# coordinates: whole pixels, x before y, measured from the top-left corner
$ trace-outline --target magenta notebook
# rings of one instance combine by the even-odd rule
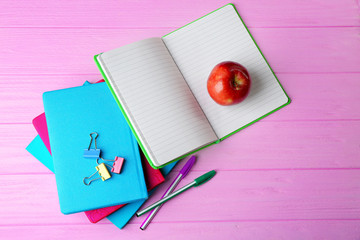
[[[51,155],[51,151],[49,137],[48,133],[46,120],[45,115],[45,113],[43,113],[33,119],[32,123],[39,135],[49,152]]]
[[[163,182],[164,182],[164,178],[160,171],[152,168],[148,163],[148,162],[144,157],[141,152],[141,157],[147,189],[149,191],[157,186]],[[45,114],[43,113],[33,119],[33,124],[40,137],[51,154],[51,150],[47,126]],[[103,208],[87,211],[85,213],[90,221],[90,222],[95,223],[106,217],[117,210],[126,205],[125,203],[120,205]],[[97,82],[104,82],[101,80]]]

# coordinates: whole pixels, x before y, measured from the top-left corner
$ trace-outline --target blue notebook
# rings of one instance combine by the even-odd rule
[[[49,152],[39,135],[37,135],[26,148],[27,151],[31,154],[43,164],[51,171],[54,172],[53,160],[52,157]]]
[[[96,84],[48,92],[43,95],[44,106],[47,122],[55,172],[61,212],[68,214],[95,209],[127,203],[147,198],[147,192],[137,143],[110,91],[105,83]],[[83,178],[91,176],[96,170],[96,159],[88,159],[83,157],[84,149],[88,148],[90,141],[90,135],[93,131],[99,134],[97,140],[97,148],[101,150],[101,156],[106,159],[113,159],[117,156],[125,158],[124,165],[120,174],[112,174],[111,178],[105,181],[99,179],[88,186],[83,183]],[[100,177],[97,172],[93,178]],[[95,148],[93,143],[91,148]]]

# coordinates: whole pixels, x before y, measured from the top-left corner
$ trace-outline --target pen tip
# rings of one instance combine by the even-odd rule
[[[196,158],[195,156],[192,156],[186,163],[183,167],[180,172],[182,175],[182,177],[185,177],[189,172],[193,165],[194,165]]]

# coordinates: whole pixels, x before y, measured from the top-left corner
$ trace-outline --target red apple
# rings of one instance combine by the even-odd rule
[[[251,83],[251,79],[249,74],[245,67],[235,62],[227,61],[222,62],[215,66],[209,76],[207,83],[207,87],[209,94],[213,100],[217,103],[221,105],[231,105],[236,104],[241,102],[248,96],[250,89]]]

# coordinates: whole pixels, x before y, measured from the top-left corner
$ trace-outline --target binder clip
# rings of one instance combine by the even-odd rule
[[[124,158],[118,157],[116,156],[114,160],[109,160],[101,158],[104,161],[113,162],[113,165],[112,166],[106,163],[102,163],[104,164],[111,168],[111,172],[115,173],[120,174],[124,161]],[[99,164],[98,160],[100,159],[98,159],[95,161]]]
[[[104,181],[108,179],[112,177],[111,176],[104,163],[102,163],[95,167],[96,168],[96,172],[94,173],[89,177],[84,177],[83,182],[86,185],[90,185],[91,183],[92,182],[97,180],[101,178],[103,182]],[[100,176],[100,177],[91,180],[87,183],[86,184],[86,179],[89,179],[93,177],[97,172]]]
[[[101,150],[97,148],[96,138],[98,137],[98,133],[94,132],[90,133],[91,140],[88,148],[89,149],[84,149],[84,155],[83,153],[84,158],[99,158],[100,156],[100,152]],[[93,139],[93,134],[97,134],[96,135],[94,139],[95,145],[95,149],[90,149]]]

